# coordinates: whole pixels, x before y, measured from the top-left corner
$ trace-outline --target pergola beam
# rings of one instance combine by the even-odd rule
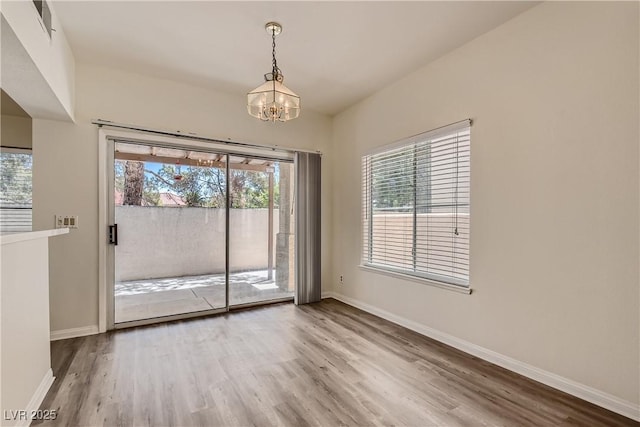
[[[214,160],[208,161],[206,165],[201,164],[197,159],[165,157],[146,154],[140,154],[115,152],[115,159],[119,160],[130,161],[152,162],[156,163],[175,164],[179,160],[181,165],[203,167],[211,167],[223,169],[226,168],[226,162]],[[269,164],[263,164],[230,163],[230,169],[255,171],[262,172],[268,172]]]

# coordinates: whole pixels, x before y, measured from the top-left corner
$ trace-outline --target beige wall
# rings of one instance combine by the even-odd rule
[[[225,269],[226,240],[225,235],[225,209],[194,207],[116,206],[115,211],[115,218],[118,225],[118,244],[115,249],[116,263],[115,282],[131,280],[188,276],[217,273],[223,273]],[[232,271],[266,270],[268,266],[268,209],[230,209],[230,265]],[[278,209],[273,214],[273,240],[275,243],[279,225]],[[275,249],[272,255],[275,262]]]
[[[32,148],[32,119],[29,117],[23,117],[7,115],[0,115],[0,126],[1,130],[0,141],[0,146],[11,147],[24,148],[28,149]]]
[[[323,278],[328,284],[330,275],[330,261],[328,237],[330,233],[330,170],[331,156],[328,152],[331,136],[331,118],[306,110],[296,120],[285,124],[260,122],[246,114],[245,93],[222,93],[163,79],[153,78],[102,67],[78,64],[76,68],[76,124],[45,120],[33,120],[34,171],[34,230],[52,228],[54,214],[79,215],[79,229],[73,230],[65,240],[51,241],[51,324],[54,331],[98,325],[98,238],[106,238],[98,232],[98,141],[97,128],[89,122],[97,118],[173,131],[179,130],[226,140],[319,150],[323,151]]]
[[[554,2],[541,4],[366,99],[334,118],[332,281],[334,291],[409,320],[596,389],[637,405],[640,398],[639,238],[638,3],[588,3]],[[366,150],[466,118],[472,118],[471,259],[471,296],[360,270],[360,160]],[[338,276],[344,275],[344,285],[339,284]]]

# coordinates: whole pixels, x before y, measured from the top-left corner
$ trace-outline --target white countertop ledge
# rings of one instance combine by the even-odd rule
[[[21,233],[0,235],[0,241],[1,245],[5,245],[19,242],[24,241],[50,237],[69,233],[69,228],[62,228],[58,229],[54,229]]]

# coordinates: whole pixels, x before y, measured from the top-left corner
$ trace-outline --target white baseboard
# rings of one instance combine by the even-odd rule
[[[88,326],[55,331],[51,331],[50,340],[53,341],[72,338],[85,336],[97,334],[99,333],[99,329],[97,325]]]
[[[334,293],[330,291],[326,291],[328,292],[322,292],[321,295],[321,299],[332,298],[334,298]]]
[[[426,336],[514,372],[584,400],[634,420],[640,421],[640,405],[622,399],[607,393],[541,369],[461,339],[434,329],[419,323],[394,314],[358,300],[333,292],[326,292],[322,294],[322,298],[333,298]]]
[[[41,382],[35,391],[25,410],[26,414],[33,414],[38,410],[51,386],[55,378],[54,378],[52,370],[48,369],[43,378]],[[21,427],[26,427],[30,425],[32,420],[28,416],[27,419],[22,419],[15,425]]]

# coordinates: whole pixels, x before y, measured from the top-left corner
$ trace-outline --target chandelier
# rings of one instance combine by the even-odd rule
[[[275,41],[275,37],[282,32],[282,28],[280,24],[274,22],[270,22],[265,25],[266,30],[272,37],[272,72],[264,75],[265,83],[248,93],[248,101],[247,108],[250,115],[264,121],[269,121],[274,122],[279,121],[284,122],[298,117],[300,110],[300,98],[292,91],[283,84],[284,77],[277,64],[275,52],[276,45]]]

